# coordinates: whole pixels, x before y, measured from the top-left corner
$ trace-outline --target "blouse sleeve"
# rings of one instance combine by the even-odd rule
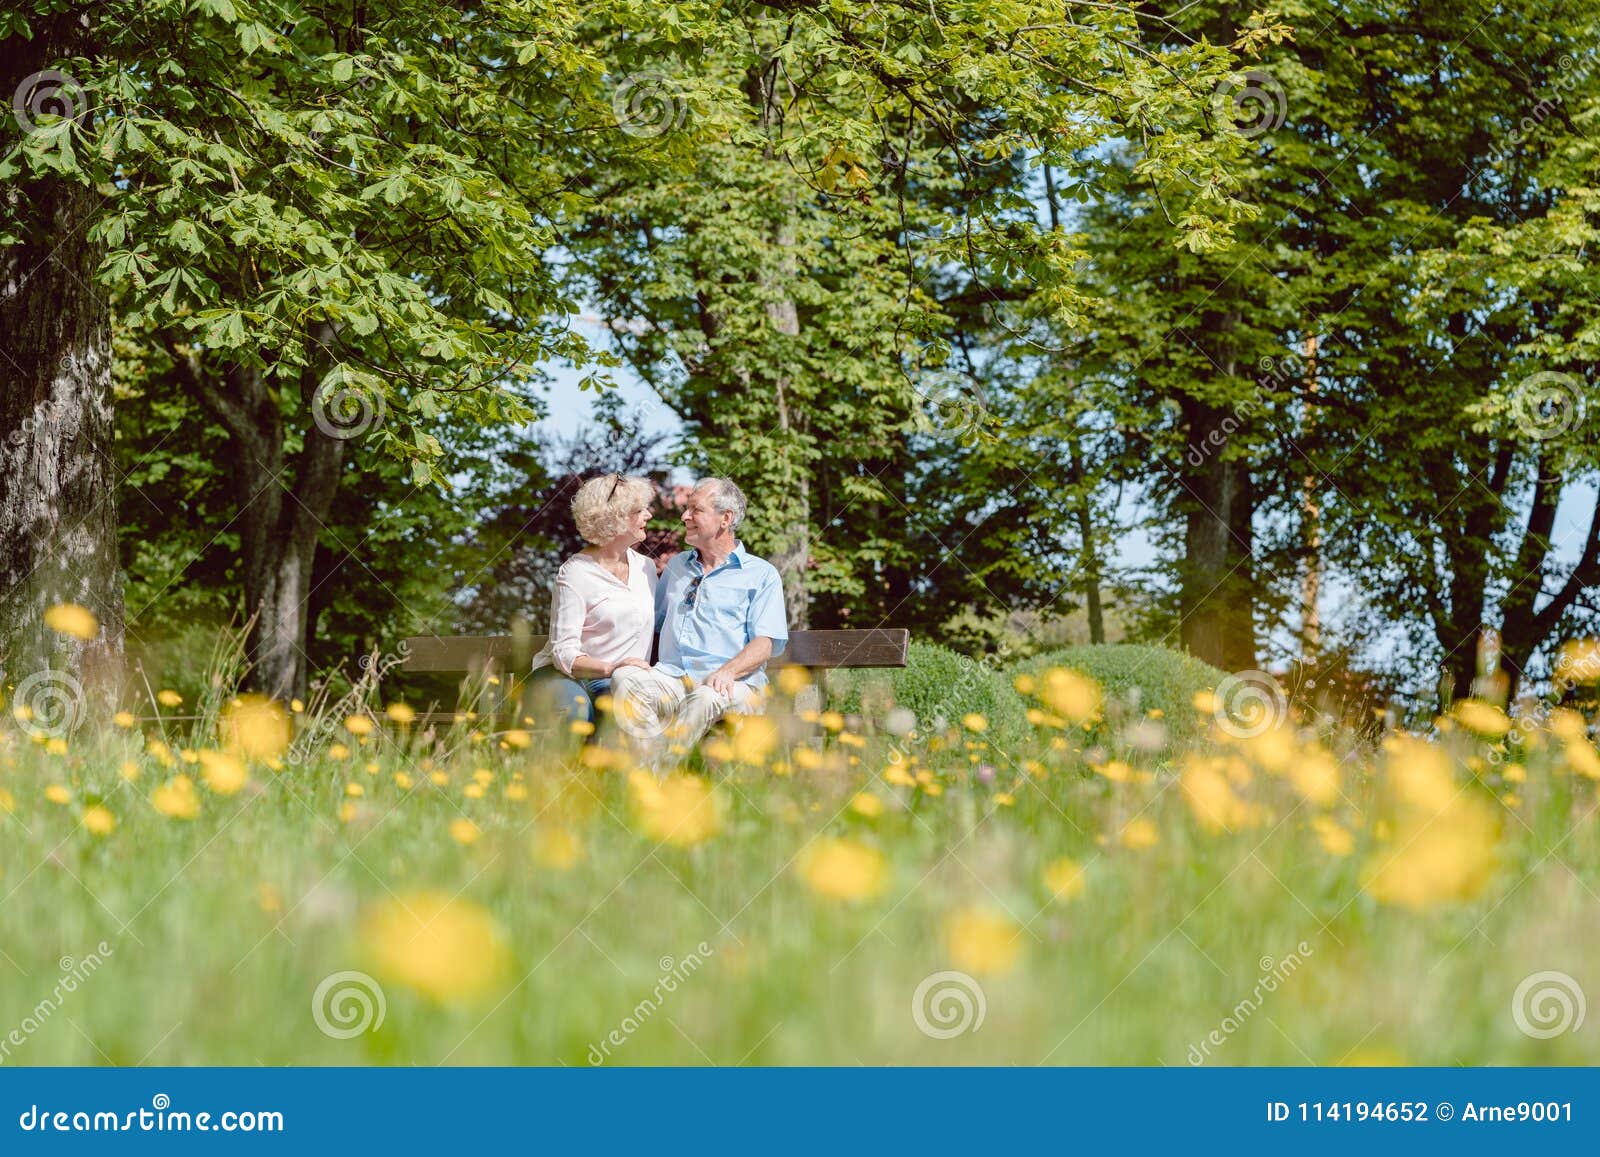
[[[552,593],[550,637],[551,656],[554,664],[564,675],[572,676],[572,663],[582,653],[582,630],[586,616],[586,609],[582,595],[570,577],[563,571],[558,574]]]

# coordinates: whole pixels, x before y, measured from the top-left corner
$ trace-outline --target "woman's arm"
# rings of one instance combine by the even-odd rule
[[[611,664],[582,653],[582,630],[586,616],[585,600],[579,586],[562,573],[557,579],[552,594],[550,645],[553,663],[560,672],[574,678],[599,678],[611,674]]]

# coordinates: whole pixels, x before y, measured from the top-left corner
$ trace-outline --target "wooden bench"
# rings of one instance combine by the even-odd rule
[[[485,680],[511,673],[513,666],[521,672],[547,641],[542,635],[446,636],[407,637],[402,644],[402,671],[421,673],[459,673]],[[783,652],[768,662],[768,670],[790,666],[825,671],[830,669],[906,667],[910,635],[906,629],[879,628],[878,629],[793,631]],[[454,718],[453,712],[432,712],[421,717],[421,722],[436,722]]]

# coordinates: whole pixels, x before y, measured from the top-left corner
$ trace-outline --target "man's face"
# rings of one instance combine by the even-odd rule
[[[697,547],[714,541],[721,530],[726,516],[717,512],[714,508],[710,492],[706,490],[697,490],[692,493],[682,515],[685,541],[691,546]]]

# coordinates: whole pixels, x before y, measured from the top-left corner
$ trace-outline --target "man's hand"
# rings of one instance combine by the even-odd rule
[[[708,674],[703,683],[725,697],[731,698],[737,679],[726,666]]]

